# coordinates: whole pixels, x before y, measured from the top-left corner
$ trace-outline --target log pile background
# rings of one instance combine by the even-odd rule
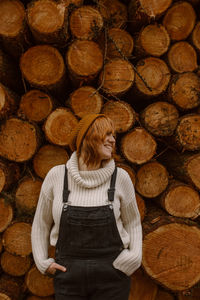
[[[52,300],[54,295],[52,279],[39,273],[32,259],[30,238],[31,226],[42,182],[49,169],[56,165],[65,163],[71,154],[68,145],[70,132],[85,113],[104,113],[114,120],[117,131],[117,153],[122,158],[117,164],[129,172],[136,189],[137,199],[143,223],[144,240],[142,268],[133,274],[131,291],[129,300],[186,300],[200,300],[200,226],[199,222],[200,204],[200,75],[199,67],[200,57],[200,0],[179,1],[165,0],[161,1],[129,0],[34,0],[0,0],[0,23],[0,299]],[[50,255],[54,255],[54,249],[49,247]]]

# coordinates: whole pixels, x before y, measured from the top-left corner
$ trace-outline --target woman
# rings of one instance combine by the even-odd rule
[[[79,123],[72,134],[70,146],[73,152],[66,165],[59,165],[50,170],[43,183],[32,228],[32,244],[34,260],[39,270],[43,273],[54,275],[55,296],[57,300],[127,300],[130,288],[130,275],[141,265],[142,247],[142,234],[140,218],[136,202],[134,189],[131,179],[125,170],[115,167],[113,156],[115,145],[114,129],[112,121],[102,114],[91,114],[84,117]],[[56,246],[56,259],[48,258],[49,239],[51,245]]]

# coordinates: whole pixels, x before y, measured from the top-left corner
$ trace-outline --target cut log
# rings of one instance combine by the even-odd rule
[[[23,213],[32,214],[34,213],[36,208],[42,183],[40,179],[28,177],[24,177],[20,182],[16,190],[15,197],[16,206],[18,210],[19,211]]]
[[[136,197],[137,205],[139,210],[141,221],[141,222],[143,221],[146,214],[146,207],[144,199],[137,193],[136,192]]]
[[[0,199],[0,232],[3,232],[10,224],[13,218],[13,209],[11,205],[5,199],[1,198]]]
[[[104,104],[102,111],[103,115],[104,114],[111,119],[114,123],[115,128],[116,132],[120,133],[125,132],[132,128],[136,120],[136,114],[132,107],[127,102],[121,101],[109,100],[108,102]]]
[[[134,45],[134,41],[132,36],[126,31],[122,29],[118,28],[111,28],[110,30],[109,28],[107,35],[107,49],[106,54],[108,59],[111,59],[115,57],[125,58],[129,58],[131,55],[133,51]]]
[[[4,298],[0,299],[3,300],[19,300],[23,292],[23,283],[21,279],[20,281],[20,278],[13,277],[9,275],[5,274],[3,274],[0,278],[0,298],[2,293]],[[7,299],[6,297],[7,295]]]
[[[3,85],[1,83],[0,85],[0,119],[5,119],[16,112],[18,105],[19,101],[19,97],[14,93]]]
[[[135,49],[135,53],[140,57],[141,56],[152,56],[159,57],[163,55],[163,54],[167,52],[170,44],[170,39],[165,27],[160,24],[150,24],[152,25],[145,26],[140,32],[136,41]]]
[[[4,122],[1,126],[0,133],[1,131],[0,138],[0,155],[10,160],[18,162],[23,162],[29,160],[35,153],[39,145],[39,137],[38,132],[39,134],[38,128],[34,125],[28,122],[15,118],[10,118]]]
[[[198,114],[187,114],[180,118],[176,130],[176,135],[175,137],[178,144],[183,150],[187,150],[191,151],[200,150],[200,115]]]
[[[23,276],[29,269],[31,265],[31,260],[30,256],[23,257],[10,254],[10,253],[5,251],[5,252],[2,253],[1,258],[1,266],[4,272],[10,275],[15,276]]]
[[[178,180],[183,181],[190,184],[199,190],[200,190],[200,171],[199,173],[200,167],[200,154],[186,153],[182,154],[177,152],[178,151],[167,151],[167,153],[165,153],[161,156],[159,158],[161,161],[167,168],[174,177]]]
[[[138,91],[140,93],[144,96],[157,96],[161,94],[166,90],[169,83],[170,77],[170,72],[168,68],[168,67],[164,61],[158,58],[154,57],[148,57],[148,58],[140,60],[137,64],[137,70],[140,75],[139,77],[137,73],[136,76],[135,84]],[[143,80],[141,78],[142,76]],[[145,79],[145,84],[144,82]]]
[[[70,110],[66,108],[60,107],[53,111],[48,117],[44,125],[44,130],[46,138],[52,143],[56,145],[62,146],[66,146],[69,145],[70,139],[70,135],[72,131],[73,128],[77,125],[78,121],[77,119]]]
[[[198,67],[197,62],[197,55],[195,50],[188,42],[182,41],[176,43],[172,45],[168,53],[168,62],[170,66],[173,70],[174,71],[178,73],[189,72],[195,71]]]
[[[25,79],[29,82],[31,86],[45,90],[62,90],[64,82],[66,85],[65,74],[65,67],[63,58],[60,53],[57,49],[51,46],[47,45],[36,45],[38,46],[31,47],[21,56],[20,61],[20,68],[23,75]]]
[[[26,24],[26,16],[25,9],[22,2],[18,0],[1,0],[0,3],[1,18],[0,21],[0,35],[4,48],[9,53],[15,57],[19,57],[28,46],[27,40],[28,38]]]
[[[197,23],[192,33],[192,42],[194,46],[195,46],[198,51],[200,51],[200,22],[197,22]]]
[[[157,136],[170,136],[173,134],[178,122],[179,114],[179,113],[175,106],[166,102],[162,102],[158,101],[146,107],[142,113],[141,111],[140,118],[142,123],[146,129],[154,135]]]
[[[143,196],[149,198],[153,198],[159,196],[166,188],[168,184],[168,173],[165,167],[161,164],[155,161],[144,164],[140,169],[139,169],[136,175],[136,191]]]
[[[52,0],[36,0],[38,1],[33,1],[28,5],[27,14],[27,18],[30,29],[36,41],[36,42],[40,42],[48,44],[53,44],[58,46],[65,46],[67,40],[69,36],[68,31],[68,12],[65,5],[59,4]]]
[[[34,156],[33,163],[33,167],[35,172],[40,178],[44,179],[46,175],[50,169],[57,165],[64,164],[66,163],[69,158],[67,151],[63,148],[53,145],[48,144],[40,148],[36,155]]]
[[[39,90],[31,90],[25,94],[21,97],[20,106],[19,105],[18,115],[21,117],[27,118],[28,120],[36,122],[43,122],[52,111],[54,106],[54,103],[52,97],[46,93],[43,92]]]
[[[156,150],[157,144],[154,138],[143,128],[137,127],[132,130],[123,136],[121,143],[121,150],[126,159],[131,162],[137,164],[142,164],[148,161],[153,157],[156,152]]]
[[[20,169],[19,165],[18,165],[14,163],[9,163],[6,161],[0,160],[0,193],[2,190],[4,191],[9,189],[12,184],[19,180],[20,176]]]
[[[157,284],[150,278],[146,275],[142,269],[141,268],[136,271],[136,273],[135,271],[131,277],[131,287],[129,296],[129,300],[155,300],[158,288]]]
[[[90,86],[84,86],[74,90],[71,94],[69,98],[69,104],[74,113],[77,117],[81,118],[86,114],[92,113],[99,114],[101,110],[103,105],[103,101],[102,97],[94,87]],[[68,100],[67,103],[65,104],[68,104]]]
[[[69,8],[69,10],[75,8],[73,7],[78,7],[82,5],[84,1],[82,0],[59,0],[59,2],[58,0],[59,4],[65,5],[66,8]]]
[[[136,174],[135,173],[134,169],[132,167],[125,163],[119,162],[117,162],[117,167],[119,167],[125,170],[129,175],[132,181],[133,185],[135,185]]]
[[[74,82],[74,85],[80,85],[80,82],[90,83],[97,75],[101,69],[103,65],[103,56],[98,44],[93,41],[81,40],[76,40],[70,45],[66,54],[66,62],[68,66],[72,81]]]
[[[70,24],[69,22],[71,32],[74,37],[83,40],[88,40],[97,39],[103,27],[103,18],[99,10],[89,5],[84,5],[80,7],[75,9],[74,9],[70,16]]]
[[[0,291],[0,300],[13,300],[11,298],[4,293],[1,293]]]
[[[113,27],[122,28],[126,26],[126,23],[128,18],[127,7],[121,2],[117,0],[111,0],[113,1],[107,0],[99,0],[97,3],[99,9],[106,23],[109,27]]]
[[[2,241],[2,237],[0,235],[0,254],[2,252],[3,246]]]
[[[29,223],[21,222],[16,222],[8,227],[4,232],[3,235],[3,243],[5,250],[14,255],[27,256],[31,253],[32,249],[31,248],[31,226]]]
[[[21,76],[17,65],[15,61],[9,56],[0,49],[0,82],[7,87],[12,90],[21,92],[22,88],[23,88],[22,83]]]
[[[44,297],[53,295],[54,293],[53,282],[53,278],[51,278],[40,273],[34,265],[29,271],[26,276],[25,280],[28,290],[35,295],[38,296]]]
[[[177,105],[179,109],[184,110],[192,109],[200,105],[200,79],[198,75],[194,73],[190,72],[187,72],[183,74],[176,74],[172,76],[172,78],[171,82],[169,86],[168,95],[170,100]]]
[[[172,5],[168,10],[163,19],[163,24],[168,32],[170,36],[171,39],[174,40],[178,41],[186,39],[189,36],[193,29],[195,25],[196,18],[196,14],[191,4],[185,1],[181,2],[179,2]]]
[[[158,200],[157,200],[159,203],[170,215],[178,217],[195,219],[196,218],[200,215],[200,200],[199,193],[193,188],[192,187],[181,182],[176,181],[172,181],[164,192]]]
[[[118,58],[116,58],[111,60],[106,63],[103,70],[100,75],[99,79],[100,85],[105,93],[112,95],[118,95],[126,93],[129,90],[133,84],[135,75],[132,64],[126,60]]]
[[[169,292],[165,290],[160,287],[159,287],[157,292],[155,300],[175,300],[175,296],[174,295],[169,293]]]
[[[142,263],[145,270],[149,276],[165,287],[173,291],[183,291],[189,288],[198,282],[200,278],[200,267],[198,262],[200,242],[200,229],[192,222],[186,225],[178,217],[177,219],[168,217],[163,215],[163,210],[162,212],[154,208],[154,212],[153,215],[149,209],[148,212],[148,217],[143,223],[144,235],[145,235],[143,243],[143,259]],[[183,223],[176,222],[176,220]]]
[[[164,0],[160,1],[148,0],[131,0],[129,4],[128,10],[129,16],[129,26],[131,31],[134,32],[139,30],[143,26],[149,24],[152,18],[154,19],[158,19],[168,8],[171,4],[173,0]]]

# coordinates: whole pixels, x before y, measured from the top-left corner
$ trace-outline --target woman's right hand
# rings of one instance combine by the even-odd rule
[[[66,267],[63,266],[54,262],[52,263],[51,264],[46,271],[47,275],[48,274],[54,275],[56,271],[56,269],[63,271],[61,272],[66,272],[67,268],[66,270]]]

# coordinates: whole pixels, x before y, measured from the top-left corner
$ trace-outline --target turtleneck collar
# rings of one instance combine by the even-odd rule
[[[110,161],[103,167],[96,170],[84,171],[80,171],[78,167],[78,160],[76,152],[73,152],[71,156],[66,165],[67,165],[68,171],[76,183],[82,187],[87,188],[94,188],[106,182],[111,176],[114,171],[115,167],[115,163],[113,159]]]

